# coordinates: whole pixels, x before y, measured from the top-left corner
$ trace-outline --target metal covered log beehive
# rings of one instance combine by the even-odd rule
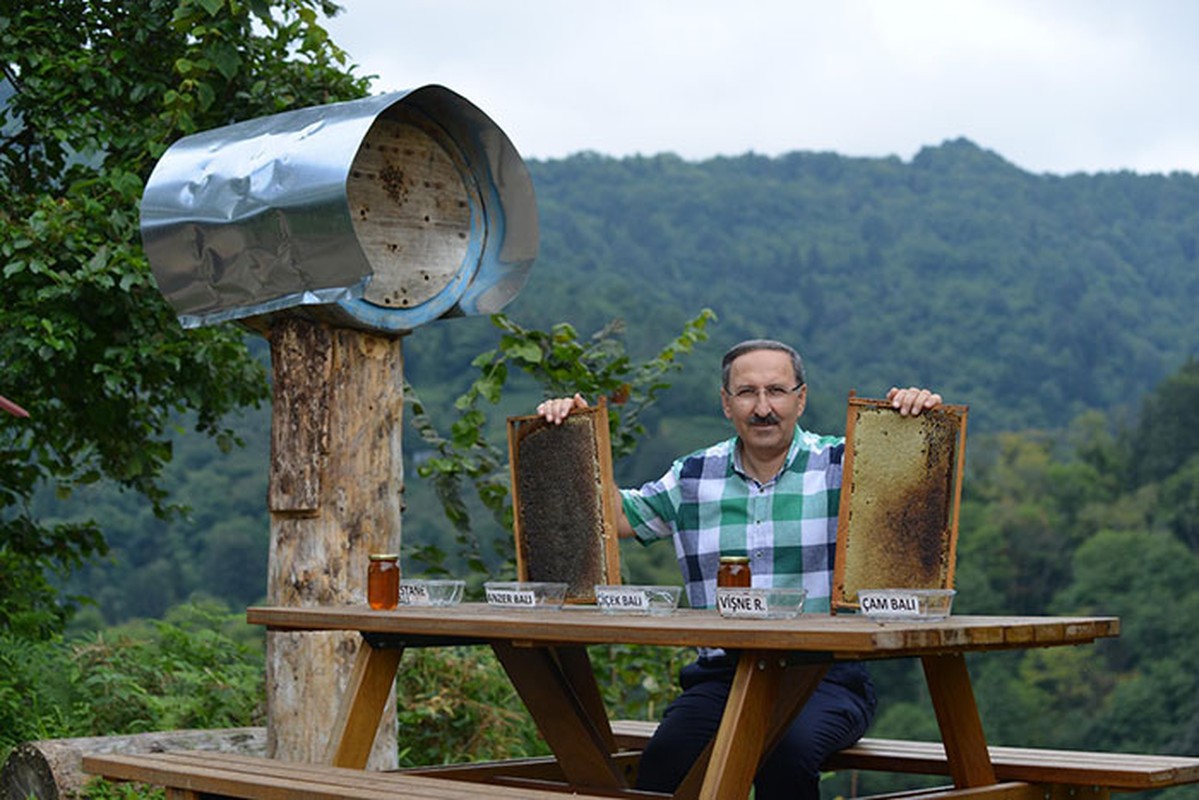
[[[143,243],[158,285],[185,327],[256,318],[288,309],[336,325],[398,335],[441,317],[495,313],[521,290],[539,246],[536,204],[528,170],[506,135],[478,108],[445,87],[432,86],[278,114],[182,138],[166,152],[148,181],[140,211]]]

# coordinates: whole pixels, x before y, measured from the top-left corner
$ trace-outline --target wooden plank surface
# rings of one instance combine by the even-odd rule
[[[1080,644],[1119,634],[1119,619],[1112,617],[984,617],[956,616],[936,622],[874,622],[862,616],[813,614],[786,620],[726,618],[710,610],[682,609],[667,617],[607,615],[590,606],[569,606],[559,610],[501,608],[475,602],[447,608],[407,607],[377,612],[364,605],[294,608],[257,606],[247,610],[247,621],[277,630],[353,630],[407,637],[414,647],[421,637],[458,637],[483,643],[494,640],[518,641],[530,644],[590,644],[621,643],[653,645],[769,649],[822,653],[845,658],[885,657]]]
[[[1101,785],[1124,791],[1145,790],[1189,783],[1199,783],[1199,757],[1172,755],[1154,755],[1000,746],[991,745],[988,750],[998,780],[1077,785]],[[945,747],[939,742],[863,738],[856,744],[831,756],[824,768],[831,770],[857,769],[927,775],[949,775]],[[634,750],[643,749],[656,729],[658,722],[646,720],[612,720],[611,727],[618,747]]]
[[[434,800],[478,800],[481,796],[498,800],[561,800],[563,794],[553,791],[488,785],[483,791],[478,784],[393,772],[375,772],[228,754],[181,752],[133,756],[113,755],[85,755],[83,766],[86,772],[116,780],[133,781],[194,791],[253,799],[287,797],[296,800],[347,800],[354,797],[369,800],[408,800],[413,797]],[[573,797],[598,797],[575,793]]]
[[[989,746],[992,764],[998,779],[1078,785],[1100,785],[1124,791],[1138,791],[1199,782],[1199,757],[1113,753],[996,746]],[[948,774],[946,755],[942,743],[865,738],[852,747],[833,755],[826,766],[833,769],[861,769],[918,774]],[[629,743],[622,735],[622,728],[617,726],[617,740]]]
[[[996,784],[960,789],[953,788],[916,790],[874,798],[875,800],[907,798],[907,800],[1048,800],[1044,788],[1023,782],[1006,782]]]
[[[364,293],[365,301],[384,308],[413,308],[433,300],[456,280],[472,275],[470,247],[485,222],[471,211],[482,207],[479,189],[461,152],[442,128],[414,108],[396,105],[373,122],[355,156],[346,183],[346,193],[356,240],[374,271]]]

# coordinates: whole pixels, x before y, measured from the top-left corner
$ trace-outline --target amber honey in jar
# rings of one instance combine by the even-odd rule
[[[722,556],[720,560],[717,581],[717,587],[743,588],[751,586],[751,571],[748,556]]]
[[[400,569],[397,554],[370,554],[369,559],[367,595],[370,607],[377,610],[395,608],[398,603],[400,578]]]

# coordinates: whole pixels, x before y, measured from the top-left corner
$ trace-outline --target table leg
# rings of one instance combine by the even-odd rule
[[[746,650],[740,655],[730,692],[713,745],[699,796],[703,800],[727,800],[748,797],[767,738],[768,723],[772,718],[786,666],[776,653]]]
[[[831,665],[826,663],[798,664],[786,667],[783,682],[776,702],[774,706],[774,711],[763,749],[763,756],[769,755],[781,740],[798,714],[821,681]],[[781,655],[775,652],[774,656],[777,660]]]
[[[388,698],[394,684],[397,670],[403,651],[402,647],[374,647],[362,640],[355,662],[328,745],[326,762],[334,766],[362,769],[366,766]]]
[[[519,647],[507,642],[494,641],[492,647],[546,742],[556,757],[566,778],[573,786],[582,787],[622,789],[628,787],[622,770],[613,760],[614,741],[584,647]]]
[[[775,696],[776,698],[769,716],[769,724],[765,729],[762,746],[750,777],[750,783],[762,758],[770,753],[780,740],[830,666],[824,663],[786,665],[780,658],[778,651],[771,653],[763,653],[760,657],[773,659],[773,665],[783,670]],[[709,774],[709,769],[715,742],[715,737],[701,754],[674,794],[675,800],[693,800],[700,797]],[[749,722],[761,725],[764,720],[760,718]]]
[[[595,727],[597,733],[603,741],[606,752],[611,753],[616,750],[616,743],[611,728],[608,712],[598,685],[592,663],[585,647],[560,647],[555,649],[556,658],[568,683],[581,704],[587,717]]]
[[[997,780],[987,747],[986,741],[963,653],[923,656],[922,663],[945,749],[951,775],[957,788],[962,789],[995,784]]]

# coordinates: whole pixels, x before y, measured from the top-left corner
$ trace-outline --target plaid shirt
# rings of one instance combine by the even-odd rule
[[[829,610],[845,439],[808,433],[797,426],[783,469],[771,480],[763,484],[743,472],[736,437],[676,460],[665,476],[636,490],[622,490],[623,510],[642,544],[672,537],[692,608],[713,608],[719,559],[721,555],[749,556],[754,587],[802,587],[808,589],[805,610]]]

